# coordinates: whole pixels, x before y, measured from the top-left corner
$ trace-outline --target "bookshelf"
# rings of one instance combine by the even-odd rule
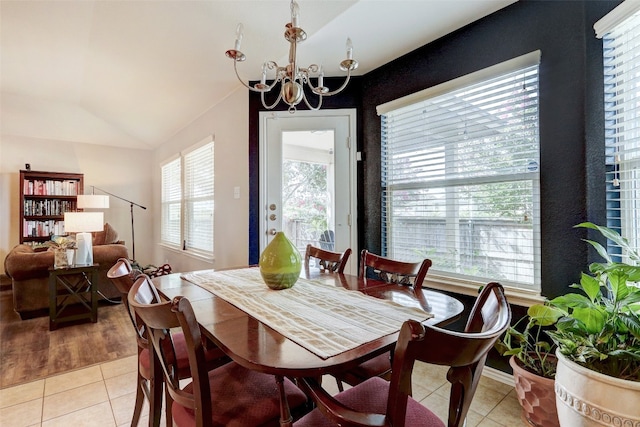
[[[20,234],[20,243],[33,244],[41,243],[50,239],[51,235],[59,235],[64,234],[64,212],[77,210],[77,194],[83,194],[83,174],[55,172],[49,172],[20,170],[20,223],[22,228]]]

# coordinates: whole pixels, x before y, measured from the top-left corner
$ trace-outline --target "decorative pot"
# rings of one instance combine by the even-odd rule
[[[557,350],[558,363],[555,383],[556,403],[560,425],[564,427],[600,427],[605,426],[640,427],[640,382],[624,380],[599,373],[582,366],[568,359]]]
[[[302,259],[300,254],[296,247],[290,242],[283,232],[277,232],[272,241],[269,243],[260,256],[259,265],[261,275],[268,287],[275,290],[286,289],[292,287],[298,279],[302,266]]]
[[[513,370],[516,394],[522,409],[521,414],[521,418],[526,425],[545,427],[557,427],[560,425],[558,419],[555,400],[554,383],[554,379],[546,378],[526,370],[521,365],[520,360],[513,356],[508,360]],[[556,359],[554,355],[549,355],[548,358]]]

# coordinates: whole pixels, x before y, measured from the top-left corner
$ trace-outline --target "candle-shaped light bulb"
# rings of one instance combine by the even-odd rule
[[[237,26],[236,31],[235,50],[238,51],[240,50],[242,40],[243,36],[243,25],[244,24],[240,23]]]
[[[299,6],[297,2],[296,1],[292,1],[291,6],[291,21],[292,27],[297,28],[299,27]]]
[[[261,84],[265,84],[266,82],[267,68],[267,64],[265,61],[262,66],[262,73],[261,80]]]
[[[320,88],[324,87],[324,73],[323,66],[321,66],[320,69],[318,79],[318,87]]]
[[[347,38],[346,45],[347,55],[347,59],[351,60],[353,55],[353,46],[352,42],[350,38]]]

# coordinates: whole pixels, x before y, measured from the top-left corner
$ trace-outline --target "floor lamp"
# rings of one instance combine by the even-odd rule
[[[92,190],[92,194],[90,195],[78,196],[77,204],[80,209],[90,209],[109,208],[109,203],[108,196],[111,196],[130,204],[131,223],[132,243],[132,254],[131,263],[133,268],[141,269],[136,260],[135,251],[134,213],[133,212],[134,205],[142,209],[147,209],[146,207],[132,201],[126,199],[94,186],[91,186]],[[107,196],[94,194],[96,190],[106,194]]]

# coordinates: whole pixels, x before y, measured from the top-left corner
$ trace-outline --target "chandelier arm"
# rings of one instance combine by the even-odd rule
[[[277,98],[272,105],[267,105],[265,99],[265,95],[266,91],[265,91],[261,93],[261,100],[262,104],[265,109],[273,109],[280,101],[282,97],[282,93],[280,90]]]
[[[307,99],[307,96],[305,95],[304,94],[303,99],[305,103],[310,110],[316,111],[320,109],[322,105],[323,97],[322,95],[315,94],[318,95],[319,100],[318,103],[319,104],[315,107],[311,106],[311,105]]]
[[[324,96],[331,96],[336,94],[340,92],[346,87],[350,80],[350,69],[349,71],[348,69],[346,78],[342,85],[337,89],[336,90],[327,92],[322,94]]]
[[[256,92],[262,93],[269,90],[271,88],[263,90],[259,90],[250,86],[243,81],[239,75],[237,68],[237,62],[239,61],[234,60],[234,70],[237,78],[240,83],[245,87],[251,91]]]
[[[237,77],[237,78],[242,85],[251,91],[261,93],[265,93],[271,91],[281,79],[278,75],[274,80],[271,85],[269,85],[262,89],[258,89],[248,85],[248,84],[244,83],[244,82],[239,75],[237,68],[237,61],[234,60],[234,70]],[[273,62],[276,66],[277,68],[277,63]]]

